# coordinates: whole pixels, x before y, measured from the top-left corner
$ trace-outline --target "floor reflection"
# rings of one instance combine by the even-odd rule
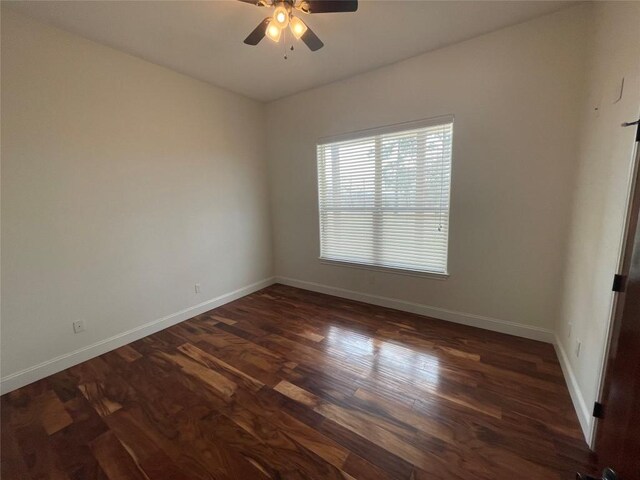
[[[434,354],[378,338],[373,338],[362,332],[340,326],[330,325],[326,336],[327,353],[343,357],[346,354],[350,360],[357,363],[366,369],[363,374],[373,379],[380,377],[393,377],[400,381],[418,385],[429,390],[437,389],[440,378],[440,362],[438,357]]]

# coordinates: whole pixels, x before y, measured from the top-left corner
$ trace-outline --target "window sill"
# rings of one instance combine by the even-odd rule
[[[404,269],[380,266],[351,262],[330,259],[319,257],[320,263],[330,265],[376,271],[387,273],[409,276],[428,278],[439,280],[444,280],[448,279],[449,275],[448,273],[443,273],[419,271]]]

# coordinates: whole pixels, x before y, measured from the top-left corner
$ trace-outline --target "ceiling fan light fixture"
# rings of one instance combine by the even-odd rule
[[[275,21],[276,20],[272,20],[268,25],[265,33],[268,38],[277,43],[279,40],[281,36],[282,30]]]
[[[273,20],[277,25],[281,29],[286,28],[289,23],[289,12],[286,7],[282,4],[278,5],[274,11]]]
[[[295,38],[302,41],[313,53],[325,45],[312,30],[300,19],[296,17],[293,13],[301,12],[306,14],[354,12],[358,10],[358,0],[237,0],[244,3],[275,8],[273,13],[262,20],[244,40],[244,44],[255,46],[266,36],[277,44],[284,33],[286,42],[286,27],[290,27],[291,33]],[[292,44],[291,51],[294,48]]]
[[[304,34],[307,30],[308,27],[306,25],[301,19],[292,16],[289,25],[293,35],[296,39],[300,39]]]

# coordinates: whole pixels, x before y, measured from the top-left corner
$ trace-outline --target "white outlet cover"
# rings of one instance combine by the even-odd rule
[[[73,329],[76,334],[84,331],[85,328],[84,323],[82,320],[77,321],[73,322]]]

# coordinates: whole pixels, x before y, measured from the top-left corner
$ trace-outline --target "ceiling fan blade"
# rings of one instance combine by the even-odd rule
[[[301,39],[308,47],[312,51],[317,51],[325,45],[323,43],[311,29],[307,27],[307,29],[303,35],[302,35]]]
[[[308,13],[314,14],[319,13],[329,13],[352,12],[358,11],[358,0],[306,0],[308,7]]]
[[[271,20],[271,17],[267,17],[262,21],[258,25],[246,38],[244,41],[245,44],[252,45],[256,45],[263,39],[266,34],[267,27]]]
[[[240,2],[252,4],[259,7],[266,6],[267,4],[266,0],[237,0],[240,1]]]

